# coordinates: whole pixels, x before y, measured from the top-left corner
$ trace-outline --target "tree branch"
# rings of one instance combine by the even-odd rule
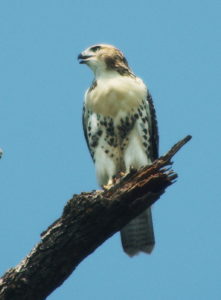
[[[0,280],[0,300],[43,300],[55,289],[63,283],[66,278],[70,275],[81,261],[90,254],[107,239],[118,231],[130,221],[160,198],[167,187],[174,183],[177,176],[170,168],[172,158],[180,148],[190,140],[192,136],[188,136],[171,148],[171,149],[166,155],[162,156],[150,166],[143,168],[137,172],[133,171],[123,178],[118,179],[115,185],[108,190],[100,191],[94,191],[73,196],[68,202],[64,208],[62,216],[57,220],[45,231],[41,234],[41,240],[27,256],[15,267],[8,270]]]

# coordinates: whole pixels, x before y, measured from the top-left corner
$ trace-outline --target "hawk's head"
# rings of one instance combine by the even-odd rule
[[[121,74],[122,75],[128,75],[132,74],[132,73],[129,68],[128,63],[122,52],[114,46],[105,44],[98,44],[92,46],[88,48],[80,54],[79,53],[78,60],[79,58],[81,64],[86,64],[93,70],[96,75],[109,71],[115,71]]]

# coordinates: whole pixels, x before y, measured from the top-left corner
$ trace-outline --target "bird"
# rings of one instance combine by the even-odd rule
[[[149,165],[158,158],[159,138],[156,114],[152,98],[147,87],[141,78],[137,77],[130,68],[127,60],[122,51],[114,46],[107,44],[96,44],[89,47],[78,55],[79,63],[87,65],[94,72],[94,78],[90,86],[85,92],[83,108],[83,127],[84,133],[89,150],[95,166],[97,180],[100,186],[105,187],[111,186],[114,182],[114,178],[120,173],[125,174],[129,173],[133,169],[137,170],[143,167]],[[151,208],[149,208],[127,224],[121,231],[121,238],[123,250],[131,257],[142,252],[150,254],[154,248],[155,240]]]

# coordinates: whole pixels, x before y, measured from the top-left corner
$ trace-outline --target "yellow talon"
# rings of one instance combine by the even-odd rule
[[[102,186],[104,190],[108,190],[114,185],[107,185],[109,184],[105,185]]]

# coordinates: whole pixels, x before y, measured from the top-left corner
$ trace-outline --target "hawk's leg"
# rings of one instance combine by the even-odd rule
[[[107,184],[106,185],[102,185],[102,187],[104,190],[108,190],[109,189],[115,184],[114,177],[110,179],[109,179]]]
[[[127,173],[125,172],[121,172],[123,171],[120,172],[115,175],[110,179],[109,180],[107,184],[102,186],[103,188],[103,189],[107,190],[109,189],[118,182],[119,182],[119,180],[127,175]]]

